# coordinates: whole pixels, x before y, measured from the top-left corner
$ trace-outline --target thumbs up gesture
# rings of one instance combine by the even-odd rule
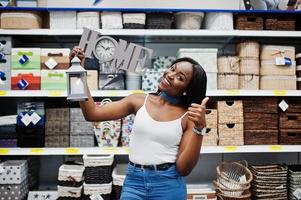
[[[192,121],[193,122],[195,126],[194,127],[198,129],[202,129],[202,128],[206,127],[205,113],[206,111],[206,105],[209,99],[208,96],[201,101],[201,104],[197,104],[195,103],[191,104],[191,105],[188,109],[188,119]]]

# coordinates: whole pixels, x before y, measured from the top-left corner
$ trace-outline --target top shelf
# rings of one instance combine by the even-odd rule
[[[292,38],[301,38],[301,31],[272,31],[264,30],[260,31],[236,30],[203,30],[205,29],[197,30],[190,30],[168,29],[164,30],[160,29],[98,29],[99,32],[104,35],[127,36],[144,36],[148,37],[155,36],[165,36],[176,37],[180,36],[199,37],[259,37]],[[81,36],[83,31],[82,29],[40,29],[18,30],[4,29],[0,29],[0,35],[32,35],[55,36]]]

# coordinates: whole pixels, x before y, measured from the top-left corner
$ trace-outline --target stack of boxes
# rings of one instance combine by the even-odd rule
[[[11,88],[11,54],[12,42],[12,38],[10,37],[0,37],[0,90],[10,90]]]
[[[280,144],[295,145],[300,145],[301,143],[301,108],[300,99],[288,99],[284,100],[288,106],[287,109],[281,110],[280,116],[279,119],[279,125],[280,135],[279,140]]]
[[[17,131],[18,143],[18,147],[44,147],[45,127],[45,116],[44,103],[40,102],[31,102],[29,103],[19,103],[17,113],[18,113],[17,120]]]
[[[244,120],[244,144],[249,145],[278,144],[278,113],[277,98],[248,98],[243,100]]]
[[[69,127],[70,123],[70,112],[69,108],[48,108],[46,111],[46,117],[45,138],[45,147],[69,147],[70,133]]]
[[[16,115],[13,115],[9,116],[4,116],[0,117],[0,147],[17,147],[17,142],[16,123]]]
[[[239,89],[248,90],[258,90],[259,88],[259,73],[260,63],[259,59],[260,49],[260,44],[256,42],[250,41],[245,41],[247,42],[242,42],[238,44],[237,43],[236,50],[240,61],[239,64],[239,69],[240,73],[239,78]]]
[[[28,165],[26,160],[8,160],[1,164],[2,169],[0,173],[0,199],[7,200],[5,199],[19,200],[23,200],[26,196],[28,192]]]
[[[70,146],[73,147],[93,147],[94,145],[94,135],[93,126],[91,122],[86,121],[84,117],[80,108],[71,108],[70,111]]]
[[[142,90],[147,91],[155,91],[158,89],[158,85],[161,77],[162,77],[165,70],[170,67],[173,61],[175,61],[175,57],[165,56],[155,56],[152,60],[152,67],[151,69],[147,69],[146,73],[143,75],[142,80]]]
[[[218,49],[212,48],[180,48],[177,53],[177,58],[188,57],[192,58],[196,61],[202,66],[206,73],[207,77],[207,90],[217,90],[217,55]]]
[[[222,146],[234,145],[235,146],[244,145],[243,126],[243,105],[241,100],[236,101],[232,101],[228,100],[230,101],[218,101],[218,121],[219,145]]]
[[[41,49],[41,69],[42,67],[41,74],[41,90],[66,90],[67,88],[66,70],[69,68],[70,63],[69,59],[70,49],[65,48],[67,49]]]
[[[207,133],[208,135],[203,136],[203,140],[202,145],[207,146],[217,146],[218,144],[218,137],[217,116],[217,110],[215,109],[206,109],[206,125]]]
[[[301,90],[301,53],[300,53],[296,55],[296,67],[297,83],[297,89],[300,90]]]
[[[226,89],[224,90],[238,89],[239,87],[239,58],[235,56],[221,56],[223,57],[219,57],[217,61],[218,69],[218,89]]]
[[[291,46],[283,46],[263,45],[261,53],[261,61],[260,76],[261,74],[260,83],[260,89],[271,90],[277,89],[290,90],[296,90],[296,72],[295,51],[295,47]]]
[[[40,56],[40,48],[13,48],[12,51],[12,80],[11,78],[12,84],[12,89],[15,90],[40,90],[41,86],[41,79]]]

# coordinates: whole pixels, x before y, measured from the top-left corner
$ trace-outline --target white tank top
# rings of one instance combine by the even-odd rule
[[[157,121],[152,118],[149,114],[147,110],[146,105],[148,94],[145,98],[143,106],[137,111],[135,119],[133,126],[132,133],[130,136],[129,149],[129,160],[134,163],[144,165],[155,165],[170,162],[176,162],[176,158],[183,131],[181,123],[181,120],[186,113],[179,118],[175,120],[167,121]]]

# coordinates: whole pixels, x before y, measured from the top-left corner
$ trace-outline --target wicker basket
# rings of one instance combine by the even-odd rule
[[[244,42],[239,43],[236,45],[236,49],[237,55],[241,58],[259,58],[260,52],[260,44],[258,42],[252,41],[246,41]]]
[[[296,90],[296,76],[261,76],[260,81],[260,89],[267,90]]]
[[[265,29],[268,30],[281,30],[294,31],[295,29],[295,16],[291,15],[270,15],[265,17]]]
[[[292,76],[296,75],[296,68],[295,61],[292,61],[292,65],[288,66],[284,65],[276,65],[274,60],[261,60],[260,75],[275,75],[288,76]]]
[[[273,145],[278,144],[278,130],[259,130],[254,128],[253,130],[244,130],[244,144],[247,145]]]
[[[224,195],[218,192],[217,194],[218,200],[251,200],[251,192],[249,191],[247,191],[246,194],[241,195],[243,196],[237,197],[233,197]]]
[[[278,130],[278,114],[276,113],[264,113],[260,112],[258,113],[252,112],[254,113],[246,113],[248,112],[244,113],[244,128],[247,130],[267,130],[265,129],[272,130]]]
[[[81,182],[83,180],[84,166],[78,165],[61,165],[59,169],[58,180],[60,181],[64,181]]]
[[[236,16],[235,24],[235,28],[241,30],[263,30],[263,17],[261,16],[254,16],[254,14],[249,14],[241,13]]]
[[[146,24],[147,22],[147,28],[150,29],[171,29],[173,20],[173,14],[169,12],[163,13],[164,12],[160,12],[156,13],[147,13]]]
[[[238,73],[218,73],[218,89],[222,89],[226,90],[237,89],[239,88],[239,78]]]
[[[102,29],[121,29],[123,28],[121,12],[110,12],[105,11],[101,12],[101,21]]]
[[[224,186],[221,184],[215,181],[213,181],[213,184],[216,189],[221,194],[226,195],[224,196],[236,197],[240,197],[245,191],[246,190],[250,190],[248,189],[252,186],[250,184],[244,188],[240,189],[229,189]]]
[[[239,73],[239,58],[236,56],[222,56],[217,59],[218,71],[218,73]]]
[[[280,129],[279,139],[279,143],[281,144],[294,145],[300,145],[301,143],[301,130],[299,129]]]
[[[202,145],[205,146],[217,146],[218,142],[218,137],[217,128],[213,129],[214,128],[207,128],[207,133],[208,135],[203,136],[203,138]]]
[[[70,197],[77,198],[81,197],[82,193],[83,186],[82,188],[82,186],[75,188],[77,187],[69,187],[61,186],[57,186],[58,193],[58,197]]]
[[[218,101],[217,107],[218,113],[218,122],[219,124],[234,123],[243,123],[243,105],[241,100],[236,101],[232,101],[231,100],[227,101]]]
[[[84,166],[86,167],[90,167],[107,166],[111,166],[113,164],[114,156],[113,154],[109,155],[85,155],[83,156]]]
[[[233,145],[235,146],[244,145],[243,126],[243,124],[241,123],[233,124],[235,123],[227,124],[220,124],[218,125],[219,139],[219,146],[229,146]]]
[[[278,57],[286,57],[291,59],[291,61],[294,61],[295,59],[295,47],[293,46],[288,46],[270,45],[263,45],[262,47],[261,56],[261,60],[274,60]]]
[[[260,62],[258,58],[242,58],[240,59],[239,68],[240,74],[252,74],[259,75],[260,67]]]
[[[259,76],[254,74],[243,74],[245,75],[240,75],[239,78],[239,89],[248,90],[258,90],[259,88]]]
[[[217,130],[217,110],[215,109],[206,109],[206,127],[209,128],[216,128]]]
[[[177,29],[200,29],[201,27],[204,15],[204,13],[202,12],[179,12],[174,14],[175,20],[175,24]]]
[[[229,12],[207,12],[205,16],[204,23],[204,27],[205,29],[214,30],[233,30],[233,14]]]
[[[145,28],[146,14],[144,13],[124,13],[122,14],[123,20],[123,28],[126,29],[143,29]]]

